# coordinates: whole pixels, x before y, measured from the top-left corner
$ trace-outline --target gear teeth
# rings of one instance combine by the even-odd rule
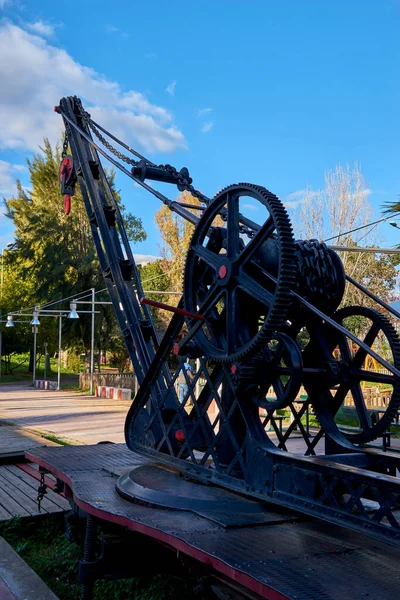
[[[267,316],[261,328],[251,340],[244,344],[242,348],[231,355],[226,355],[212,347],[207,339],[201,339],[199,343],[206,355],[216,362],[221,363],[226,363],[239,361],[248,355],[252,355],[262,348],[285,319],[291,303],[291,291],[294,287],[297,268],[295,257],[295,246],[293,233],[290,221],[286,210],[278,197],[270,192],[265,187],[247,183],[239,183],[225,188],[217,194],[196,227],[191,241],[199,238],[203,240],[213,219],[219,212],[216,203],[229,191],[237,190],[250,191],[256,195],[256,199],[266,206],[275,224],[280,255],[279,268],[273,303]],[[184,298],[185,308],[191,312],[195,312],[197,304],[196,299],[192,297],[192,289],[188,282],[192,277],[193,259],[190,255],[190,248],[185,269],[185,277]]]
[[[363,316],[378,324],[389,341],[390,348],[393,354],[394,366],[400,370],[400,339],[395,329],[387,317],[376,310],[371,308],[358,306],[347,306],[337,311],[332,318],[341,325],[345,318],[353,316]],[[383,434],[390,425],[400,406],[400,378],[393,376],[395,379],[393,385],[393,392],[386,411],[376,425],[372,425],[368,430],[355,434],[345,434],[349,441],[356,443],[365,443],[370,442]],[[324,419],[324,415],[318,415],[318,403],[312,403],[314,412],[321,426],[325,428],[323,424]],[[332,415],[332,426],[337,427],[334,417]]]

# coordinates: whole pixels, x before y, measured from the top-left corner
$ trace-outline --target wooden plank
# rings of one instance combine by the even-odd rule
[[[37,506],[37,482],[31,479],[34,482],[35,486],[31,485],[20,478],[12,472],[9,471],[7,467],[3,467],[0,471],[0,475],[19,491],[24,494],[34,502],[37,512],[39,512]],[[53,502],[50,496],[52,492],[48,492],[44,497],[41,503],[41,510],[49,513],[60,512],[60,510],[65,510],[65,506],[64,508]]]
[[[0,506],[4,508],[12,516],[32,516],[30,512],[29,512],[22,506],[11,497],[5,489],[1,480],[0,481]]]
[[[39,479],[34,478],[27,472],[21,469],[15,465],[8,465],[5,467],[7,471],[26,485],[27,485],[33,489],[36,499],[39,482],[38,484]],[[67,500],[62,496],[56,492],[51,491],[53,490],[48,485],[48,480],[46,481],[47,475],[45,478],[45,482],[47,486],[47,491],[46,498],[50,499],[53,503],[63,510],[70,510],[70,506]]]
[[[7,465],[7,469],[23,481],[37,490],[38,485],[38,481],[40,481],[40,475],[39,470],[36,470],[35,476],[30,474],[30,468],[34,471],[32,463],[27,463],[19,466],[17,465]],[[56,485],[56,478],[52,475],[46,474],[44,479],[47,487],[47,497],[64,511],[67,510],[71,510],[71,506],[67,500],[66,500],[64,495],[57,492],[52,491]]]
[[[0,521],[3,521],[11,519],[13,515],[7,511],[4,507],[0,505]],[[0,597],[1,599],[1,595]]]

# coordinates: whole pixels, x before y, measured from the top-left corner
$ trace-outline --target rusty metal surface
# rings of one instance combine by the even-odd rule
[[[121,497],[114,489],[119,475],[148,461],[128,450],[124,444],[107,444],[98,446],[40,448],[29,451],[27,457],[49,470],[70,485],[76,502],[98,517],[124,525],[163,541],[212,566],[236,580],[245,577],[249,588],[262,593],[267,598],[290,598],[298,600],[318,600],[343,598],[377,600],[388,600],[400,596],[400,550],[380,542],[322,521],[307,519],[298,522],[227,528],[190,512],[156,508],[131,503]]]

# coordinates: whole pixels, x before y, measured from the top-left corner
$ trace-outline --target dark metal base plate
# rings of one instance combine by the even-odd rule
[[[285,511],[275,512],[268,504],[251,500],[213,485],[206,485],[184,479],[178,471],[156,464],[147,464],[133,469],[119,478],[116,486],[119,493],[128,500],[147,506],[177,510],[189,511],[212,521],[224,527],[238,527],[284,523],[300,519],[291,511]]]
[[[148,464],[149,460],[128,450],[124,444],[105,444],[98,446],[71,446],[33,449],[26,453],[28,458],[45,468],[66,483],[76,504],[99,519],[119,524],[149,536],[209,566],[227,578],[238,582],[253,592],[271,600],[336,600],[341,597],[356,600],[391,600],[400,597],[400,549],[334,525],[315,519],[254,526],[223,527],[190,511],[151,507],[124,500],[116,490],[116,482],[120,476],[138,466]],[[273,509],[278,512],[279,508],[275,505]]]

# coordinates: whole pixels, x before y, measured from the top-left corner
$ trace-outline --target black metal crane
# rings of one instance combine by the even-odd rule
[[[245,183],[230,185],[211,200],[194,188],[187,168],[178,171],[170,165],[155,165],[94,122],[76,97],[63,98],[55,109],[64,119],[66,133],[60,178],[67,213],[77,181],[80,186],[106,283],[140,386],[126,420],[125,433],[129,448],[152,458],[167,471],[137,469],[121,478],[117,487],[121,494],[148,503],[199,510],[189,488],[181,497],[167,495],[171,467],[193,481],[222,486],[236,492],[303,512],[400,545],[398,454],[363,446],[386,433],[400,405],[400,345],[398,336],[388,317],[374,308],[355,306],[340,308],[346,284],[355,285],[384,312],[400,315],[345,273],[339,256],[321,241],[295,241],[287,212],[278,198],[262,186]],[[101,155],[195,226],[186,261],[182,296],[162,341],[158,339],[117,204],[112,194],[100,160]],[[149,180],[169,183],[189,192],[200,202],[189,205],[174,202],[148,184]],[[385,409],[373,414],[367,407],[364,389],[381,383],[388,389]],[[173,375],[167,360],[173,349],[178,356],[197,358],[199,367],[191,382],[182,361]],[[340,426],[340,410],[350,398],[356,426],[344,432]],[[176,382],[181,373],[186,383],[183,401],[177,395]],[[318,420],[311,432],[303,420],[311,409]],[[280,426],[282,409],[293,419],[286,432]],[[382,368],[378,370],[369,368],[367,358],[372,357]],[[245,212],[249,201],[253,204],[252,219]],[[302,403],[296,403],[302,385],[305,391]],[[110,140],[119,144],[129,155],[115,149]]]

